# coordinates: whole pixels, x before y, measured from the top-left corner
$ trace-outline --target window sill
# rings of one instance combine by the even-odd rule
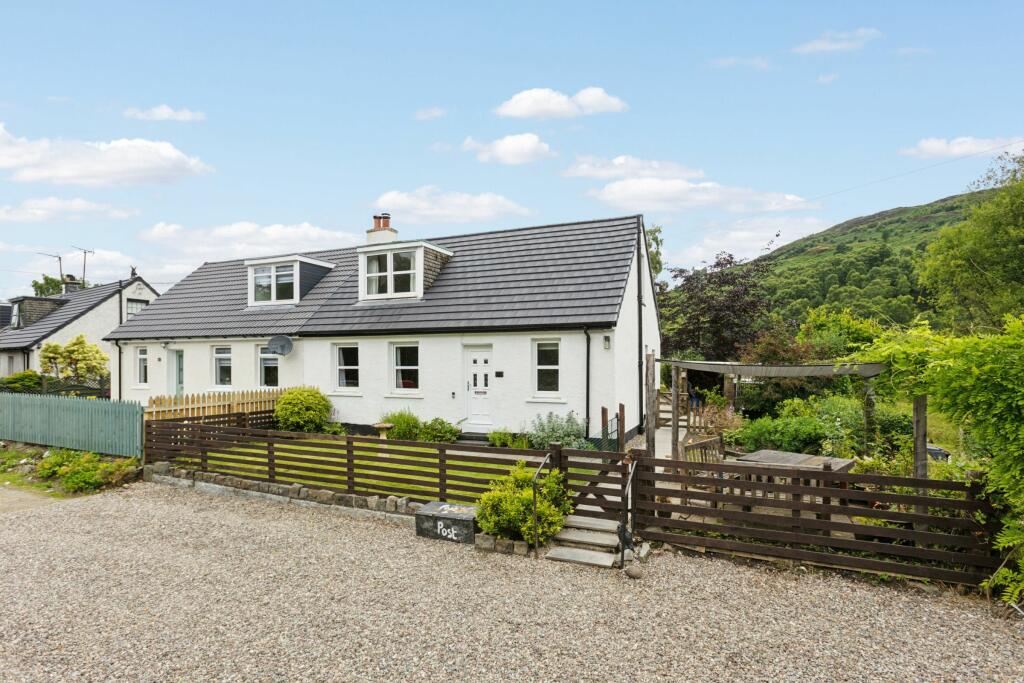
[[[557,396],[533,396],[525,401],[528,403],[536,403],[559,404],[567,404],[569,401]]]
[[[360,391],[354,391],[346,390],[336,389],[327,393],[328,396],[351,397],[362,397],[365,395]]]
[[[423,399],[424,397],[422,393],[418,392],[412,393],[407,393],[394,392],[390,393],[384,394],[383,398],[411,399]]]

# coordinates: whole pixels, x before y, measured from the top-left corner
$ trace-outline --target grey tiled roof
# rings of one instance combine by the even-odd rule
[[[142,278],[136,278],[129,280],[112,282],[59,295],[50,298],[66,301],[65,303],[33,324],[16,329],[8,328],[0,332],[0,350],[8,350],[29,348],[72,322],[116,294],[120,288],[129,286]]]
[[[337,264],[297,305],[248,307],[247,272],[243,260],[206,263],[109,335],[108,339],[154,339],[200,337],[244,337],[277,335],[331,335],[405,332],[575,328],[615,325],[643,217],[628,217],[436,238],[428,240],[455,253],[422,298],[358,302],[358,258],[354,248],[309,252],[304,255]]]

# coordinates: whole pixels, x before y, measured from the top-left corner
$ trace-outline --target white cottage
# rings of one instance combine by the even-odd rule
[[[84,335],[87,341],[98,345],[114,361],[117,357],[117,346],[103,338],[155,299],[159,294],[134,272],[128,279],[82,288],[80,281],[69,275],[64,277],[61,294],[50,296],[23,296],[11,298],[6,316],[9,326],[0,330],[0,376],[5,376],[28,369],[40,371],[39,350],[48,342],[63,344],[80,335]]]
[[[523,228],[422,240],[400,241],[388,215],[375,216],[365,246],[205,264],[107,337],[120,351],[122,372],[111,378],[114,396],[145,402],[150,396],[304,385],[318,387],[331,398],[337,422],[369,426],[389,411],[406,408],[425,419],[441,416],[467,433],[485,433],[497,428],[523,429],[540,413],[573,413],[588,423],[591,436],[600,434],[600,408],[625,404],[627,432],[635,432],[643,419],[643,358],[646,351],[660,352],[660,332],[642,216]]]

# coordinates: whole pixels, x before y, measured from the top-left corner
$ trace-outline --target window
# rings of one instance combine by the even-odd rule
[[[20,328],[20,303],[13,303],[10,322],[10,328]]]
[[[148,349],[145,347],[139,347],[136,352],[136,381],[138,385],[148,385]]]
[[[218,386],[230,386],[232,382],[231,347],[214,347],[214,383]]]
[[[365,290],[368,297],[415,293],[416,289],[416,250],[409,250],[380,254],[370,254],[366,256],[366,285]]]
[[[395,389],[415,390],[419,388],[419,378],[418,345],[412,344],[395,344],[394,349]]]
[[[537,341],[535,347],[536,383],[536,391],[551,393],[559,391],[559,341]]]
[[[358,346],[351,345],[349,346],[340,346],[336,347],[337,388],[341,389],[359,388],[359,351]]]
[[[126,313],[129,318],[143,309],[148,303],[146,300],[128,298],[126,302]]]
[[[14,374],[14,355],[8,355],[6,359],[7,361],[7,370],[6,374],[9,375]]]
[[[279,356],[270,353],[269,347],[259,347],[259,377],[260,385],[264,387],[275,387],[279,386]]]
[[[294,264],[284,264],[282,265],[264,265],[252,267],[252,281],[253,303],[291,302],[295,301],[295,274],[296,268]]]

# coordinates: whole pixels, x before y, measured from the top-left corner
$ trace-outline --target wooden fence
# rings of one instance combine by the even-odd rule
[[[142,455],[142,406],[136,403],[58,396],[1,393],[0,398],[0,439],[122,456],[135,457]]]
[[[494,448],[481,445],[413,442],[352,435],[341,436],[287,432],[241,426],[242,422],[259,423],[258,416],[235,415],[196,418],[190,421],[156,420],[146,422],[146,462],[168,460],[179,466],[251,479],[283,483],[296,483],[347,493],[407,496],[418,503],[432,501],[475,502],[493,480],[508,473],[517,461],[523,461],[533,470],[551,453],[549,468],[558,468],[569,473],[570,489],[579,508],[578,514],[616,519],[621,515],[622,454],[556,448],[549,450]]]
[[[989,529],[976,518],[978,512],[988,512],[985,502],[977,499],[981,484],[811,470],[777,466],[751,466],[734,462],[683,463],[643,456],[637,459],[635,510],[637,527],[644,538],[706,550],[748,556],[791,559],[807,563],[847,569],[931,579],[951,583],[977,584],[999,566],[1000,559],[992,553]]]
[[[245,413],[257,411],[273,410],[277,400],[286,389],[281,388],[230,392],[213,392],[201,394],[189,394],[178,396],[155,396],[150,398],[145,410],[146,420],[161,420],[191,418],[227,414]]]

